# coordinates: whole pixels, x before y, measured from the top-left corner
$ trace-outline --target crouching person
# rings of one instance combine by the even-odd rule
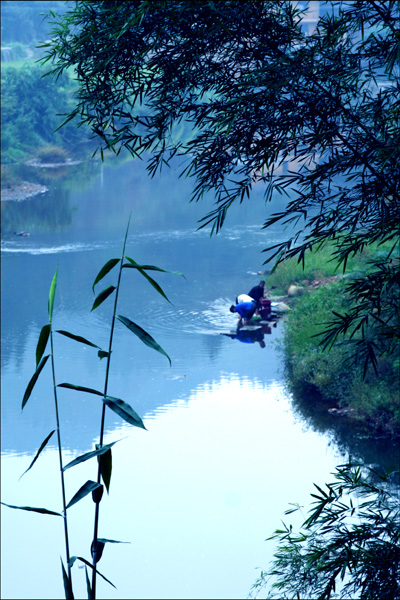
[[[242,302],[237,304],[230,307],[230,312],[238,314],[238,323],[241,324],[243,319],[245,325],[250,323],[256,309],[256,303],[254,300],[251,302]]]

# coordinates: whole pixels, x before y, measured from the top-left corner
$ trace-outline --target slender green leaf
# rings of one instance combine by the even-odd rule
[[[56,330],[56,332],[83,344],[88,345],[92,347],[102,349],[97,345],[91,342],[85,338],[71,333],[64,330]]]
[[[62,559],[61,560],[62,570],[64,587],[66,600],[73,600],[74,598],[72,586],[72,582],[65,569]]]
[[[147,429],[144,425],[142,420],[137,413],[133,410],[131,406],[124,401],[110,396],[106,396],[103,401],[107,406],[126,421],[132,425],[140,428]]]
[[[124,240],[122,256],[123,257],[125,256],[125,252],[127,240],[129,228],[130,227],[131,215],[133,213],[130,213],[127,226],[125,235]]]
[[[30,396],[38,378],[50,355],[46,355],[46,356],[42,358],[34,374],[29,382],[24,395],[22,403],[22,409],[23,409],[27,402]]]
[[[87,495],[97,489],[102,487],[102,485],[96,482],[89,480],[83,485],[73,497],[67,505],[66,508],[69,508],[78,502]]]
[[[134,268],[146,271],[147,270],[152,270],[165,273],[178,275],[186,279],[185,275],[183,273],[176,271],[172,271],[163,269],[153,265],[141,265],[139,264],[131,258],[127,256],[126,259],[132,264],[123,264],[124,269],[125,268]]]
[[[121,544],[119,543],[126,544],[130,544],[130,542],[126,542],[122,541],[114,540],[103,538],[98,538],[98,541],[100,541],[105,544],[106,543],[112,543]]]
[[[89,578],[86,564],[85,566],[85,570],[86,582],[87,588],[88,600],[95,600],[95,596],[94,596],[93,592]]]
[[[36,350],[36,367],[38,366],[43,355],[47,344],[51,329],[51,328],[50,324],[46,324],[48,325],[43,326],[40,334]]]
[[[20,477],[20,479],[21,479],[23,475],[29,471],[38,458],[40,454],[54,433],[55,431],[54,429],[45,439],[42,443],[38,451],[35,456],[30,465],[24,472]]]
[[[171,360],[167,353],[163,350],[159,344],[145,331],[139,326],[133,322],[129,319],[120,315],[117,315],[117,318],[133,333],[138,337],[148,346],[152,348],[162,354],[166,356],[169,362],[171,366]]]
[[[110,352],[104,351],[103,350],[99,350],[98,352],[98,356],[100,359],[100,360],[104,358],[108,358],[110,356]]]
[[[116,589],[116,586],[109,580],[96,569],[92,566],[92,564],[82,557],[78,556],[74,556],[70,558],[70,563],[79,560],[89,567],[89,568],[93,570],[108,583],[113,587]]]
[[[91,546],[91,553],[94,564],[97,564],[100,560],[102,556],[104,548],[106,543],[117,543],[115,544],[124,543],[130,543],[128,542],[124,542],[102,538],[97,538],[96,543],[93,539]]]
[[[28,511],[35,512],[42,514],[46,514],[58,516],[62,517],[63,515],[60,513],[48,510],[48,509],[43,508],[39,508],[24,506],[20,506],[10,505],[3,502],[0,502],[0,504],[2,504],[10,508],[15,509]]]
[[[138,270],[149,282],[157,292],[161,295],[169,302],[171,302],[170,301],[164,292],[159,284],[152,278],[138,265],[137,266],[130,264],[124,264],[126,265],[122,265],[126,268],[134,268]],[[128,259],[131,260],[133,259]]]
[[[107,453],[101,454],[98,458],[100,469],[100,473],[108,494],[109,494],[109,490],[111,478],[112,470],[112,454],[111,449],[106,452]]]
[[[78,113],[77,109],[76,111],[75,109],[53,132],[54,133],[61,129],[64,126],[75,117]]]
[[[91,311],[95,310],[98,306],[102,304],[112,293],[116,288],[116,287],[112,285],[102,290],[96,298],[91,309]]]
[[[86,453],[85,454],[78,457],[66,465],[63,469],[64,471],[71,467],[84,462],[94,457],[98,456],[107,452],[116,442],[107,445],[103,445],[102,447],[90,452]]]
[[[53,278],[52,283],[50,288],[48,304],[49,321],[51,324],[52,320],[53,310],[55,293],[57,280],[58,266],[55,273],[55,274]]]
[[[92,288],[94,292],[95,285],[102,279],[119,263],[121,259],[117,258],[113,258],[115,259],[110,259],[102,268],[96,277],[92,287]]]
[[[104,393],[91,388],[89,388],[72,384],[68,383],[60,383],[62,384],[57,384],[57,387],[60,387],[84,392],[89,393],[95,394],[100,396],[104,396]]]

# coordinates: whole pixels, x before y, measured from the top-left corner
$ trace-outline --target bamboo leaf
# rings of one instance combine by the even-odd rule
[[[107,445],[103,445],[102,447],[90,452],[84,454],[78,457],[66,465],[63,469],[64,471],[71,467],[84,462],[94,457],[99,456],[107,452],[116,442]]]
[[[145,331],[139,326],[133,322],[129,319],[120,315],[117,315],[117,318],[133,333],[142,340],[143,343],[157,351],[162,354],[166,356],[169,361],[171,366],[171,360],[167,353],[163,350],[159,344]]]
[[[83,344],[88,345],[92,347],[101,349],[99,346],[91,342],[85,338],[71,333],[64,330],[56,330],[56,332]]]
[[[48,325],[43,326],[40,334],[36,350],[36,367],[37,367],[44,353],[48,340],[50,334],[51,328],[50,324],[46,324]]]
[[[58,516],[62,517],[63,515],[60,513],[48,510],[49,509],[41,508],[24,506],[20,506],[10,505],[3,502],[0,502],[0,504],[2,504],[10,508],[15,509],[28,511],[32,512],[36,512],[42,514],[46,514]]]
[[[24,395],[22,403],[22,409],[23,409],[27,402],[30,396],[38,378],[50,355],[46,355],[46,356],[42,358],[34,374],[29,382]]]
[[[84,392],[89,393],[95,394],[100,396],[104,396],[104,393],[94,389],[82,386],[80,386],[68,383],[60,383],[62,384],[57,384],[57,387],[60,387]]]
[[[55,431],[54,429],[45,439],[42,443],[39,449],[30,465],[19,478],[20,480],[23,476],[23,475],[29,471],[38,458],[41,452],[47,444],[50,439],[54,433]]]
[[[65,569],[62,559],[61,560],[62,570],[64,586],[66,600],[73,600],[74,598],[72,587],[72,582]]]
[[[111,449],[106,452],[100,455],[98,459],[100,469],[100,473],[108,494],[109,494],[109,490],[111,478],[112,470],[112,456]]]
[[[134,426],[141,428],[146,429],[141,418],[139,416],[132,408],[129,404],[122,400],[110,396],[106,396],[103,401],[108,407],[121,417],[127,422]]]
[[[51,324],[52,320],[53,310],[55,293],[57,280],[58,268],[58,266],[55,273],[55,274],[53,278],[52,283],[50,287],[49,297],[48,304],[49,321]]]
[[[100,560],[102,556],[104,548],[106,543],[117,543],[115,544],[124,543],[130,543],[128,542],[123,542],[115,540],[112,540],[104,538],[97,538],[96,544],[94,540],[93,541],[91,545],[91,553],[94,564],[97,564]]]
[[[75,117],[78,113],[77,109],[76,111],[75,109],[54,131],[53,133],[54,133],[59,130]],[[47,44],[43,45],[46,46],[46,45]]]
[[[121,259],[117,258],[113,258],[115,259],[110,259],[102,268],[96,277],[92,287],[92,288],[94,292],[95,285],[102,279],[119,263]]]
[[[127,240],[129,228],[130,227],[131,215],[133,213],[130,213],[127,226],[125,235],[124,240],[122,255],[123,258],[125,256],[125,252]]]
[[[91,309],[92,312],[94,310],[105,301],[116,288],[115,286],[111,285],[103,290],[96,298]]]
[[[69,508],[78,502],[90,493],[99,488],[103,486],[102,485],[96,482],[89,480],[78,490],[78,491],[73,497],[67,505],[66,508]]]
[[[171,303],[159,284],[143,270],[140,266],[136,266],[129,264],[130,265],[127,264],[123,265],[126,268],[136,268],[149,282],[158,293],[164,297],[167,301]]]
[[[79,560],[93,570],[108,583],[113,587],[116,589],[116,586],[109,580],[96,569],[92,566],[92,564],[82,557],[78,556],[74,556],[70,558],[70,563],[76,561],[74,560]]]
[[[126,255],[126,259],[132,264],[123,264],[124,269],[125,268],[134,268],[142,270],[152,270],[165,273],[178,275],[186,279],[185,275],[183,273],[176,271],[172,271],[163,269],[156,266],[150,265],[141,265],[139,264],[131,258],[127,256]]]
[[[328,496],[324,490],[316,484],[314,482],[314,485],[322,495],[323,497],[328,498]]]
[[[105,544],[106,543],[114,543],[119,544],[121,543],[126,544],[130,544],[130,542],[126,542],[122,541],[114,540],[103,538],[98,538],[98,541],[100,541]]]
[[[88,600],[95,600],[91,586],[86,565],[85,564],[85,568],[86,582],[87,588]]]

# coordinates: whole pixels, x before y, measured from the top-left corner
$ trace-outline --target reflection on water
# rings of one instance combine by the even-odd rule
[[[277,380],[265,380],[262,372],[255,378],[229,372],[200,384],[196,388],[146,414],[144,421],[148,432],[134,429],[121,422],[107,436],[106,443],[120,439],[113,449],[113,476],[110,493],[102,504],[101,536],[131,543],[107,547],[102,560],[102,572],[117,585],[117,591],[100,580],[99,597],[106,598],[245,598],[258,572],[255,568],[264,566],[271,556],[273,548],[264,540],[276,526],[289,502],[306,502],[313,481],[321,481],[342,457],[324,436],[311,432],[305,436],[302,423],[293,419],[288,395]],[[19,517],[11,510],[2,533],[7,541],[8,551],[4,558],[3,596],[9,598],[62,598],[62,585],[59,575],[59,561],[61,528],[52,527],[44,544],[42,532],[47,517]],[[10,501],[18,500],[40,506],[45,504],[56,510],[60,503],[56,493],[56,452],[48,450],[36,473],[30,472],[17,485],[17,478],[28,465],[28,458],[6,459],[3,475]],[[92,502],[84,500],[70,510],[70,519],[74,537],[73,553],[87,557],[91,534],[78,525],[92,520]],[[68,471],[68,498],[87,479],[93,479],[94,465],[85,464]],[[25,540],[38,539],[38,546],[33,554],[27,542],[21,547],[11,532],[23,526]],[[76,570],[76,597],[85,597],[84,573]],[[24,579],[15,579],[17,564],[26,564]],[[46,575],[37,587],[33,583],[45,567]],[[35,481],[42,481],[42,486],[35,486]],[[68,460],[77,454],[69,453]]]
[[[235,339],[242,343],[258,343],[261,348],[265,348],[266,344],[264,339],[265,335],[271,335],[272,331],[272,327],[277,327],[277,321],[270,323],[266,321],[260,321],[253,325],[243,326],[237,326],[236,330],[232,330],[231,332],[221,334],[234,339]]]
[[[336,416],[327,412],[333,405],[332,401],[321,398],[317,392],[311,390],[297,389],[293,390],[292,403],[293,413],[314,431],[329,435],[342,453],[375,469],[379,472],[394,471],[399,470],[399,450],[398,441],[383,437],[371,437],[370,432],[367,426],[352,418],[344,416]]]

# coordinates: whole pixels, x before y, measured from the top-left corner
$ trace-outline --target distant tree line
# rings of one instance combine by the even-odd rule
[[[42,146],[50,144],[62,147],[66,149],[76,149],[76,144],[85,139],[82,129],[77,129],[73,122],[68,124],[58,132],[55,131],[61,120],[60,114],[65,113],[70,105],[73,89],[73,83],[66,73],[56,81],[48,77],[43,77],[44,71],[42,67],[25,65],[22,69],[3,68],[1,78],[1,147],[2,163],[14,162],[36,152]]]
[[[1,42],[2,46],[16,42],[28,45],[33,45],[39,41],[43,41],[49,37],[51,29],[47,20],[42,19],[44,15],[50,10],[61,15],[67,11],[67,3],[61,0],[43,0],[29,1],[1,0]]]

